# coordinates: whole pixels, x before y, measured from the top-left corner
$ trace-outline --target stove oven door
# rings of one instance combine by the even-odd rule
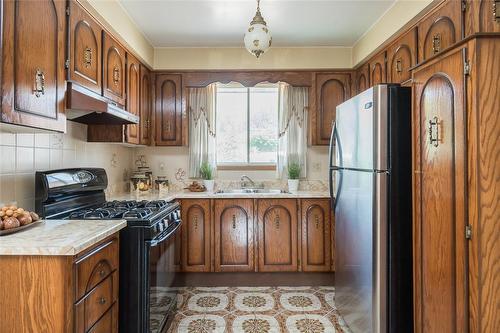
[[[148,256],[147,260],[148,266],[148,283],[146,301],[149,306],[147,307],[145,320],[147,327],[144,332],[155,333],[160,333],[165,332],[174,317],[177,306],[177,288],[173,287],[175,276],[175,246],[174,235],[179,230],[180,222],[174,226],[166,230],[156,238],[151,241],[147,241],[147,250]]]

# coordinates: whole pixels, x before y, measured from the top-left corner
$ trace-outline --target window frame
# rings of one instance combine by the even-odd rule
[[[227,84],[217,83],[217,88],[221,87],[236,88],[245,88],[247,96],[246,121],[247,119],[246,133],[247,141],[246,162],[222,163],[216,160],[216,165],[218,170],[232,170],[236,171],[241,170],[262,170],[275,171],[277,167],[278,150],[276,150],[276,162],[250,162],[250,107],[251,103],[250,92],[251,88],[260,88],[258,87],[267,88],[277,88],[278,90],[277,111],[276,118],[278,118],[278,126],[276,129],[277,140],[278,139],[279,125],[279,112],[280,98],[278,83],[270,83],[266,82],[257,84],[251,87],[244,86],[240,83],[236,82],[232,82]],[[217,120],[218,114],[216,110],[215,117],[215,122],[217,127]],[[217,111],[217,94],[216,92],[215,101],[216,109]]]

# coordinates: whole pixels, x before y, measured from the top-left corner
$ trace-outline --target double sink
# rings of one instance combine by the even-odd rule
[[[284,190],[278,189],[272,189],[252,188],[243,188],[239,189],[233,189],[219,190],[214,194],[284,194],[291,193]]]

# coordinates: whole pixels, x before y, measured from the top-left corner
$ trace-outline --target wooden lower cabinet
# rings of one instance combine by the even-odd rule
[[[182,251],[181,255],[182,265],[183,272],[209,272],[211,268],[210,255],[210,245],[211,239],[210,234],[211,226],[210,199],[187,199],[181,201],[181,217],[183,222],[182,229]]]
[[[30,256],[26,255],[12,256],[3,256],[0,262],[0,279],[5,282],[0,284],[1,305],[2,309],[0,312],[1,332],[17,332],[84,333],[88,332],[97,333],[118,333],[119,244],[118,233],[102,241],[83,253],[73,256],[54,256],[48,255]]]
[[[301,201],[301,264],[302,271],[309,272],[323,272],[330,271],[332,266],[331,253],[331,238],[330,199],[306,199]]]
[[[214,202],[214,260],[216,272],[232,272],[236,271],[241,272],[254,271],[254,229],[253,206],[253,199],[221,199]]]
[[[258,270],[261,272],[272,272],[297,271],[299,266],[297,248],[298,240],[297,213],[298,201],[295,199],[258,199],[257,204],[258,246]]]

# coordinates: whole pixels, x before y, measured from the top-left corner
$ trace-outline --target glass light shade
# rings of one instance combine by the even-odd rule
[[[258,58],[261,54],[265,52],[271,47],[272,41],[272,37],[266,25],[260,23],[256,23],[250,25],[245,34],[244,39],[244,43],[247,50],[253,54]]]

